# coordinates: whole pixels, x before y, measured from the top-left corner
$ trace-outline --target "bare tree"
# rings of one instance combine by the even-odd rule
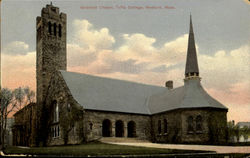
[[[14,97],[16,103],[15,104],[17,110],[23,109],[22,108],[25,96],[25,93],[23,88],[19,87],[19,88],[14,89],[13,93]]]
[[[35,92],[29,89],[31,88],[28,87],[26,87],[22,90],[24,90],[24,93],[26,97],[26,104],[24,105],[30,104],[28,103],[33,103],[35,98]]]
[[[1,125],[0,131],[1,135],[0,140],[0,144],[2,144],[2,149],[4,146],[5,140],[5,135],[7,123],[7,118],[11,112],[16,112],[20,110],[26,105],[34,101],[35,96],[35,92],[33,91],[28,87],[22,88],[20,87],[13,90],[13,91],[7,88],[5,88],[1,89],[1,97],[0,95],[1,101],[1,110],[0,114],[1,116],[0,127]]]
[[[1,126],[1,142],[2,146],[1,148],[5,147],[4,146],[5,140],[4,142],[6,128],[7,122],[7,117],[11,111],[15,108],[15,107],[14,103],[12,107],[8,107],[12,104],[13,100],[13,95],[11,90],[6,88],[2,88],[4,89],[1,89],[1,122],[0,120]]]

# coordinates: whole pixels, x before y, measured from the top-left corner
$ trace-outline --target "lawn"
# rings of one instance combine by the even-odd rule
[[[40,155],[48,155],[69,156],[86,156],[91,155],[89,156],[114,155],[148,155],[157,154],[155,155],[162,154],[172,154],[179,153],[177,154],[186,153],[195,153],[208,152],[206,151],[201,151],[185,150],[161,149],[155,148],[137,147],[127,146],[108,144],[97,142],[94,143],[91,143],[79,145],[65,146],[43,147],[22,148],[18,147],[9,147],[4,150],[5,155],[6,154],[19,154]]]

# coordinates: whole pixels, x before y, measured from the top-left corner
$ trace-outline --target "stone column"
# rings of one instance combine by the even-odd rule
[[[115,121],[111,121],[112,125],[111,124],[112,128],[112,131],[111,136],[114,137],[115,137]]]
[[[128,137],[127,128],[127,124],[125,124],[124,127],[124,137]]]

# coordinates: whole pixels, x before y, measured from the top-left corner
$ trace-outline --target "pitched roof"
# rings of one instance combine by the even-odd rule
[[[168,91],[165,91],[155,95],[151,96],[149,100],[149,107],[152,114],[158,113],[162,112],[176,109],[191,108],[214,108],[227,109],[225,106],[210,96],[203,88],[199,80],[187,80],[184,86]]]
[[[164,87],[149,85],[127,81],[120,80],[94,76],[90,75],[71,72],[60,70],[61,74],[67,85],[72,95],[76,101],[86,109],[93,110],[109,111],[118,112],[130,113],[143,114],[153,114],[157,113],[176,109],[181,108],[191,108],[210,107],[228,109],[221,104],[215,100],[207,94],[200,84],[197,83],[190,80],[190,83],[178,88],[172,90],[168,90],[168,88]]]
[[[192,23],[192,19],[190,14],[190,24],[189,33],[188,46],[186,62],[185,75],[187,76],[188,73],[194,73],[192,72],[198,73],[199,73],[199,71],[197,57],[195,43],[193,28]]]
[[[130,113],[145,114],[151,114],[147,106],[147,98],[152,95],[157,93],[162,92],[168,88],[143,84],[132,82],[106,78],[102,77],[98,77],[90,75],[71,72],[64,71],[60,70],[61,73],[72,95],[76,101],[86,109],[94,110],[98,110],[120,112]]]

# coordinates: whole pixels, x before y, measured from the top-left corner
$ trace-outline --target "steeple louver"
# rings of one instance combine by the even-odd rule
[[[195,43],[193,28],[192,23],[192,18],[190,14],[190,21],[189,36],[188,43],[187,56],[186,61],[185,76],[186,78],[196,76],[198,77],[199,75],[199,71],[197,57]]]

